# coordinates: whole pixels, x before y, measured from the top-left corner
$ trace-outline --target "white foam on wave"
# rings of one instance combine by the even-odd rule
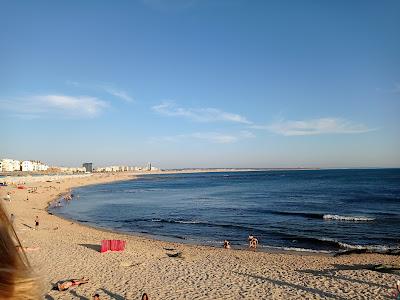
[[[175,221],[173,222],[184,224],[198,224],[201,222],[197,221],[185,221],[179,220],[181,221]]]
[[[201,222],[192,220],[194,221],[188,220],[189,221],[181,220],[171,220],[155,219],[150,220],[153,222],[164,222],[171,223],[188,224],[200,224]]]
[[[341,242],[338,242],[339,246],[342,248],[351,250],[355,249],[362,250],[364,249],[372,251],[387,251],[391,249],[390,247],[381,245],[353,245]]]
[[[317,250],[304,248],[296,247],[280,247],[274,246],[262,245],[262,248],[264,248],[278,250],[291,251],[300,252],[319,253],[324,253],[328,254],[332,253],[332,251],[322,250]]]
[[[325,214],[327,215],[323,215],[323,219],[328,220],[347,221],[362,222],[366,222],[373,221],[376,219],[374,218],[362,216],[343,216],[339,215]]]

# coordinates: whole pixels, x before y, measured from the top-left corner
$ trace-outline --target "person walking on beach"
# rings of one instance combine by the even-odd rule
[[[11,201],[11,197],[10,192],[7,192],[7,195],[5,199],[9,201],[10,203]]]
[[[10,221],[13,226],[14,226],[15,218],[15,216],[12,212],[10,216]]]
[[[39,226],[39,220],[38,216],[36,216],[35,221],[35,230],[38,230]]]

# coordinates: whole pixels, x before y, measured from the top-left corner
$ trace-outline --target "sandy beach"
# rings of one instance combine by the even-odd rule
[[[387,299],[393,292],[395,281],[400,279],[397,275],[376,272],[367,269],[372,264],[400,264],[398,256],[371,254],[352,255],[336,257],[314,254],[253,252],[245,250],[230,250],[201,246],[164,242],[141,237],[104,231],[81,225],[49,214],[46,209],[48,203],[73,187],[135,178],[133,174],[119,173],[117,174],[95,174],[91,176],[62,178],[49,182],[37,180],[24,184],[28,189],[18,189],[14,186],[1,187],[0,194],[2,203],[8,212],[15,215],[15,228],[24,247],[39,248],[27,253],[34,270],[41,278],[45,299],[92,299],[92,294],[99,293],[102,299],[139,299],[144,291],[152,299]],[[101,239],[122,239],[128,242],[125,252],[99,253]],[[62,292],[51,289],[59,281],[87,276],[90,283]],[[36,215],[40,222],[39,230],[34,230]],[[181,252],[181,257],[171,257],[167,254]],[[11,192],[11,202],[2,199]],[[29,188],[37,188],[35,193],[28,193]]]

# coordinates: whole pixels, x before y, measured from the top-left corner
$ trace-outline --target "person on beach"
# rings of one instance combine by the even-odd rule
[[[253,238],[254,240],[254,236],[253,235],[249,235],[248,237],[249,247],[251,246],[251,242]]]
[[[251,235],[249,237],[249,248],[255,251],[257,247],[258,243],[258,239],[255,237]]]
[[[224,245],[222,246],[226,249],[230,249],[231,248],[230,243],[228,240],[224,240]]]
[[[399,300],[400,300],[400,280],[397,280],[396,285],[395,283],[394,299]]]
[[[66,281],[62,283],[58,283],[57,286],[57,287],[59,291],[63,291],[67,290],[71,287],[76,286],[78,286],[82,284],[88,283],[89,280],[86,278],[84,277],[80,279],[74,279]]]
[[[14,226],[15,218],[15,216],[12,212],[10,216],[10,221],[12,225],[13,226]]]
[[[16,245],[17,250],[22,251],[28,252],[32,251],[36,251],[40,249],[39,247],[25,247],[18,245]]]
[[[100,298],[99,294],[95,293],[97,294],[93,295],[93,300],[100,300]]]
[[[35,221],[35,230],[38,230],[39,226],[39,220],[38,216],[36,216]]]
[[[145,293],[143,293],[141,300],[149,300],[149,298],[147,294]]]
[[[7,194],[5,198],[5,200],[9,200],[7,201],[11,202],[11,197],[10,192],[7,192]]]
[[[1,204],[0,205],[0,299],[10,300],[13,299],[20,299],[35,300],[44,299],[41,294],[40,285],[37,279],[33,274],[26,255],[16,234],[6,213]],[[21,251],[16,251],[16,244],[20,247]]]

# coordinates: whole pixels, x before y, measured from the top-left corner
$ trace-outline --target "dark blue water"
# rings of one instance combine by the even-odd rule
[[[184,174],[162,175],[147,175],[135,180],[85,187],[74,190],[75,198],[60,208],[52,209],[56,214],[100,227],[127,232],[147,234],[203,244],[220,245],[224,239],[230,240],[233,245],[245,245],[249,234],[255,235],[263,247],[298,248],[321,251],[333,251],[358,247],[382,248],[389,247],[398,247],[400,243],[400,169],[376,169],[372,170],[338,170],[274,171]]]

